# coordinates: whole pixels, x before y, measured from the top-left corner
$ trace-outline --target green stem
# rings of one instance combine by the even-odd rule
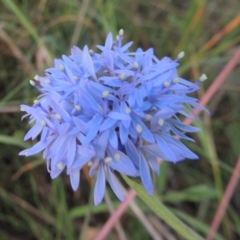
[[[133,181],[129,178],[125,176],[123,176],[124,180],[126,181],[128,185],[136,191],[138,195],[155,213],[177,232],[186,239],[189,240],[203,240],[203,238],[190,228],[186,225],[178,218],[166,207],[154,196],[153,197],[149,196],[149,195],[141,185]]]
[[[91,186],[90,194],[88,204],[88,210],[85,217],[84,222],[79,235],[79,240],[84,240],[85,238],[85,234],[87,230],[88,227],[91,214],[93,205],[93,200],[94,186]]]

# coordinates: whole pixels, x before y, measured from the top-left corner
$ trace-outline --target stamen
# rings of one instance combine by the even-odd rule
[[[142,128],[140,124],[137,124],[136,126],[136,130],[139,134],[142,133]]]
[[[38,81],[39,80],[39,76],[37,74],[36,76],[35,74],[34,79]]]
[[[75,105],[75,109],[79,111],[81,110],[81,106],[79,105]]]
[[[165,88],[166,86],[166,88],[170,86],[170,83],[169,82],[164,82],[163,84]]]
[[[121,80],[125,80],[126,78],[126,74],[125,73],[121,73],[119,77]]]
[[[42,126],[46,126],[46,122],[43,120],[42,119],[41,124]]]
[[[62,72],[65,68],[61,63],[59,67]]]
[[[108,163],[112,161],[112,158],[108,156],[108,158],[107,156],[104,160],[105,163]]]
[[[33,104],[39,104],[39,100],[37,99],[36,98],[33,102],[35,103]]]
[[[89,165],[91,167],[93,164],[92,160],[91,162],[90,160],[88,163],[88,167]]]
[[[125,30],[121,29],[119,31],[119,36],[123,36],[124,35],[124,31]]]
[[[164,125],[164,121],[161,117],[158,121],[158,123],[161,127],[162,126]]]
[[[91,56],[95,53],[94,52],[92,49],[89,49],[89,53]]]
[[[45,80],[46,83],[50,83],[50,79],[46,77]]]
[[[138,62],[134,62],[134,68],[137,69],[139,68],[139,63]]]
[[[73,77],[76,82],[78,79],[78,78],[79,77],[75,76]]]
[[[55,114],[56,119],[61,120],[62,119],[61,115],[57,113],[58,114]]]
[[[29,81],[32,86],[35,86],[37,84],[32,80]]]
[[[177,59],[181,59],[185,56],[185,52],[183,51],[179,53],[177,57]]]
[[[175,83],[179,83],[180,81],[180,79],[176,77],[176,78],[173,79],[174,84]]]
[[[125,111],[127,114],[131,113],[131,109],[128,107],[126,107]]]
[[[202,82],[206,80],[207,80],[208,76],[207,78],[206,74],[202,74],[199,79],[201,82]]]
[[[119,153],[115,153],[114,156],[115,160],[119,161],[121,157]]]
[[[152,119],[152,115],[148,114],[146,114],[145,117],[146,120],[150,121]]]
[[[64,168],[64,164],[61,162],[60,161],[57,165],[58,169],[62,170]]]
[[[116,38],[117,41],[119,41],[119,35],[117,35]]]
[[[109,92],[108,91],[104,91],[102,94],[104,98],[107,98],[109,96]]]

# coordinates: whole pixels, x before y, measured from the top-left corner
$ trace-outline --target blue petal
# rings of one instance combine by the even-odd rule
[[[94,65],[91,57],[89,53],[88,48],[86,45],[83,50],[82,58],[82,62],[83,66],[95,80],[97,79],[96,76],[94,68]]]
[[[148,163],[147,162],[145,158],[141,152],[139,154],[139,162],[140,174],[143,184],[145,188],[151,196],[154,192],[153,186],[151,174]]]
[[[76,153],[76,147],[77,149],[76,141],[76,137],[74,136],[70,137],[68,137],[68,142],[66,146],[67,148],[67,152],[66,156],[67,166],[71,166],[74,160]]]
[[[104,52],[104,56],[106,65],[108,69],[112,72],[114,71],[114,66],[113,57],[111,51],[112,50],[105,49]]]
[[[114,126],[115,123],[116,125],[117,120],[112,118],[106,118],[103,122],[99,130],[101,132],[106,130]]]
[[[126,128],[125,127],[121,122],[119,129],[120,133],[119,132],[121,142],[123,145],[127,142],[128,136],[128,129]]]
[[[28,156],[34,155],[38,153],[46,148],[48,144],[48,142],[39,142],[32,147],[28,149],[24,150],[19,153],[19,155],[23,155]]]
[[[113,129],[110,131],[109,142],[114,149],[118,149],[118,140],[117,135],[115,129]]]
[[[31,138],[32,138],[32,140],[36,138],[37,136],[38,135],[39,135],[43,128],[43,125],[40,123],[36,123],[27,133],[24,138],[24,142],[25,141]]]
[[[55,164],[54,166],[51,166],[51,168],[50,175],[52,179],[54,179],[58,177],[60,175],[64,168],[60,168],[62,169],[58,168]]]
[[[108,166],[107,167],[107,178],[110,185],[115,194],[118,198],[121,201],[125,201],[125,197],[122,189],[115,177]]]
[[[133,121],[136,126],[137,124],[141,125],[142,129],[142,133],[141,133],[143,138],[150,143],[155,143],[155,139],[154,139],[153,135],[143,122],[137,117],[133,118]]]
[[[105,43],[105,48],[110,49],[112,48],[113,41],[113,37],[111,32],[109,33],[108,33]]]
[[[73,117],[73,120],[76,126],[82,133],[86,133],[86,123],[77,117]]]
[[[64,108],[52,98],[55,96],[52,96],[52,93],[49,97],[49,101],[50,105],[56,113],[60,114],[60,115],[65,121],[69,121],[71,120],[70,116]]]
[[[115,152],[120,155],[120,160],[116,160],[113,155],[113,159],[109,164],[110,167],[119,172],[125,174],[129,176],[138,176],[138,172],[136,168],[129,157],[120,151]]]
[[[70,179],[71,185],[73,190],[76,191],[78,189],[80,181],[80,170],[76,170],[71,173],[70,174]]]
[[[94,202],[95,206],[100,204],[101,203],[104,196],[106,184],[104,168],[102,163],[100,163],[99,167],[98,174],[95,186],[94,195]]]
[[[139,160],[138,162],[139,156],[139,155],[138,151],[135,146],[129,138],[127,142],[124,146],[126,150],[126,152],[128,156],[137,167],[139,166]]]
[[[102,133],[101,134],[99,137],[97,141],[96,147],[96,151],[98,155],[99,158],[102,159],[106,156],[105,155],[106,149],[108,145],[109,135],[109,131],[106,131]]]
[[[103,119],[104,118],[100,115],[95,115],[92,119],[87,125],[86,127],[88,132],[84,141],[84,144],[88,144],[89,143],[94,139],[98,132]]]
[[[155,174],[159,175],[160,173],[160,165],[157,160],[157,157],[154,156],[150,154],[147,154],[147,160],[149,165]]]
[[[199,132],[200,130],[199,128],[192,126],[187,125],[183,123],[178,120],[172,119],[168,120],[176,127],[181,130],[187,132]]]
[[[113,111],[109,113],[108,116],[108,117],[119,120],[129,120],[130,122],[131,118],[129,115],[120,113],[118,112],[113,112]]]
[[[155,137],[160,149],[161,149],[161,152],[162,150],[164,154],[168,157],[170,161],[176,162],[177,160],[175,155],[171,148],[169,146],[167,141],[165,141],[163,137],[160,136],[162,135],[157,135],[156,133]]]
[[[163,152],[157,144],[153,144],[149,145],[145,145],[143,146],[143,150],[149,154],[154,155],[156,157],[157,157],[167,160],[165,159],[169,159],[168,158]]]

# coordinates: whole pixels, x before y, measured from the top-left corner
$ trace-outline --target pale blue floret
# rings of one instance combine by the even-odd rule
[[[74,191],[78,189],[80,181],[80,171],[87,163],[90,167],[89,175],[96,178],[94,197],[95,205],[100,204],[104,196],[107,181],[120,201],[124,201],[124,194],[115,176],[114,172],[134,177],[140,177],[146,190],[153,196],[154,190],[151,174],[151,170],[159,175],[160,170],[157,158],[176,163],[186,158],[197,160],[197,156],[175,137],[194,141],[184,133],[200,131],[195,127],[186,125],[180,120],[179,115],[190,117],[192,108],[204,109],[198,104],[198,100],[186,95],[197,90],[200,82],[192,83],[180,77],[177,71],[179,59],[173,60],[168,57],[159,60],[154,54],[153,48],[146,51],[139,49],[135,52],[129,52],[132,41],[122,46],[123,30],[118,35],[117,41],[113,39],[112,33],[108,34],[104,46],[97,46],[101,53],[94,52],[86,46],[82,50],[74,46],[69,57],[63,55],[61,59],[55,59],[53,68],[46,69],[44,77],[36,76],[31,84],[41,91],[41,95],[34,102],[33,106],[21,105],[21,109],[28,113],[23,117],[29,117],[32,127],[27,133],[24,140],[35,139],[40,135],[37,143],[32,147],[22,151],[20,155],[30,156],[43,151],[43,156],[46,160],[49,173],[52,178],[56,178],[64,169],[70,178],[71,185]]]

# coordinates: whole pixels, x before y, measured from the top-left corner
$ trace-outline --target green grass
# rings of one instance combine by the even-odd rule
[[[0,5],[0,66],[0,167],[1,171],[0,180],[0,239],[42,239],[78,239],[85,216],[88,212],[89,184],[83,173],[81,179],[81,187],[76,194],[72,192],[68,179],[65,174],[53,181],[49,177],[45,165],[40,156],[28,158],[18,156],[19,151],[33,143],[24,143],[22,139],[28,128],[26,121],[21,122],[22,112],[10,112],[11,107],[17,107],[21,104],[31,104],[38,94],[30,85],[29,81],[36,74],[43,75],[45,68],[51,67],[52,60],[70,52],[70,46],[73,41],[81,48],[87,43],[93,50],[96,44],[103,44],[107,32],[112,31],[115,35],[120,28],[125,29],[126,41],[134,39],[133,48],[141,47],[145,49],[154,47],[156,55],[160,58],[166,55],[174,58],[183,49],[187,55],[182,59],[180,71],[183,76],[194,81],[203,73],[207,74],[209,79],[204,85],[201,94],[204,92],[235,52],[240,42],[240,28],[235,28],[225,36],[213,47],[207,50],[203,49],[204,44],[239,14],[238,0],[228,1],[217,0],[209,1],[178,1],[174,0],[154,1],[135,0],[131,1],[110,0],[82,1],[73,0],[63,1],[44,0],[34,1],[1,0]],[[239,154],[240,136],[240,78],[239,66],[230,74],[223,95],[220,90],[208,105],[212,116],[202,116],[199,125],[204,130],[195,136],[196,144],[189,145],[200,157],[200,161],[186,161],[176,165],[163,163],[160,176],[155,178],[156,193],[180,219],[200,234],[206,236],[220,200],[228,182]],[[236,240],[240,238],[239,222],[240,224],[239,185],[229,206],[216,239]],[[148,233],[131,211],[127,211],[121,223],[128,237],[133,240],[150,239]],[[90,225],[94,228],[102,226],[109,215],[108,206],[104,204],[91,208]],[[136,201],[143,211],[149,214],[149,208],[140,201]],[[114,206],[118,207],[118,200],[111,194]],[[178,234],[171,232],[178,239],[182,239]]]

